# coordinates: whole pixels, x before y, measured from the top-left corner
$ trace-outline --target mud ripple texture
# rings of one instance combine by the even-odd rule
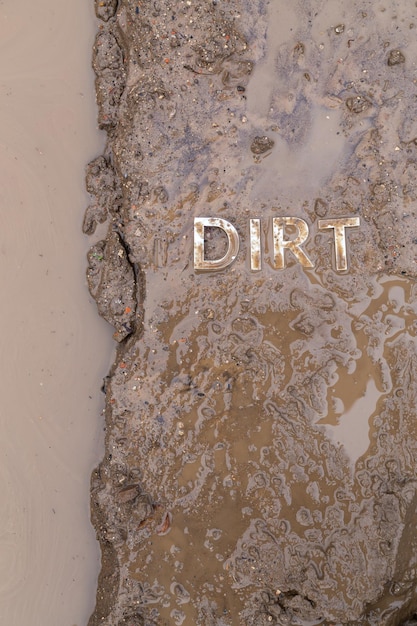
[[[87,281],[101,315],[115,327],[116,359],[106,381],[106,454],[91,478],[92,518],[103,554],[95,609],[88,626],[177,625],[237,626],[340,624],[379,626],[415,623],[417,575],[416,491],[417,315],[417,225],[416,214],[417,132],[414,27],[417,15],[395,3],[353,2],[341,9],[332,27],[320,27],[328,2],[294,2],[297,25],[281,40],[265,84],[270,94],[266,113],[248,110],[252,83],[266,56],[270,5],[262,0],[147,2],[95,2],[99,26],[93,54],[100,127],[107,131],[107,150],[87,168],[87,187],[91,197],[83,228],[92,238]],[[282,147],[301,153],[314,125],[314,111],[338,115],[337,135],[344,141],[343,153],[314,194],[306,190],[304,203],[291,203],[291,190],[262,183]],[[277,271],[265,260],[262,272],[250,273],[247,258],[248,217],[262,217],[264,241],[270,236],[267,217],[289,213],[308,220],[313,234],[306,246],[316,269],[305,270],[289,258],[286,270]],[[232,221],[241,236],[241,253],[232,267],[221,273],[194,273],[192,261],[192,217],[215,215]],[[349,234],[349,272],[335,273],[331,234],[314,231],[318,217],[361,216],[362,226]],[[342,432],[343,415],[354,412],[354,421]],[[255,151],[256,138],[269,140]]]

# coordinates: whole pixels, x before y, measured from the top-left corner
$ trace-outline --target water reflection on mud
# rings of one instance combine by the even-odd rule
[[[392,392],[392,379],[390,373],[391,364],[389,358],[390,348],[397,337],[405,332],[414,336],[417,319],[415,305],[411,295],[413,283],[404,279],[396,279],[383,276],[376,283],[376,293],[373,298],[362,298],[357,302],[351,302],[349,308],[352,313],[352,327],[357,338],[357,344],[360,354],[352,369],[341,375],[336,382],[329,390],[329,400],[326,414],[319,423],[329,425],[328,431],[335,440],[341,443],[348,452],[351,459],[355,462],[368,449],[372,435],[370,428],[370,418],[374,416],[381,404],[381,400]],[[378,340],[369,330],[378,325]]]
[[[392,396],[402,397],[396,372],[398,352],[410,342],[413,346],[417,304],[411,281],[384,277],[371,280],[361,293],[342,298],[304,279],[304,289],[292,289],[275,283],[275,294],[252,296],[226,279],[212,278],[210,296],[178,300],[167,286],[163,300],[157,274],[148,281],[148,323],[139,350],[124,356],[123,369],[132,358],[137,363],[133,379],[116,371],[111,389],[124,385],[124,405],[113,409],[126,417],[135,403],[139,389],[142,408],[137,441],[148,462],[140,471],[140,481],[150,492],[157,489],[161,499],[145,524],[132,537],[129,576],[149,582],[142,587],[143,606],[156,606],[162,623],[192,623],[199,619],[193,598],[211,597],[219,617],[224,609],[225,623],[243,623],[246,590],[282,575],[282,588],[288,589],[292,568],[292,550],[312,551],[311,573],[321,588],[332,583],[324,565],[330,556],[313,547],[320,542],[330,545],[342,518],[350,532],[349,545],[364,535],[354,529],[357,493],[364,489],[364,470],[375,453],[376,439],[381,442],[381,422],[393,429]],[[228,306],[224,313],[216,306],[215,283],[226,284]],[[141,383],[153,377],[152,372],[164,372],[150,394]],[[338,588],[348,597],[353,593],[352,580],[337,579]],[[127,450],[132,445],[120,435],[119,443]],[[341,539],[337,539],[334,555],[337,563]],[[369,550],[379,534],[367,537]],[[311,360],[321,364],[311,376]],[[272,553],[274,571],[268,571]],[[290,309],[279,304],[290,300]],[[119,428],[122,434],[124,420],[121,416]],[[152,294],[159,295],[152,307]],[[384,542],[384,530],[378,540]]]

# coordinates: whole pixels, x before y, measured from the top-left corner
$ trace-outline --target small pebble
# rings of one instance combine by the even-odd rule
[[[401,51],[397,49],[395,49],[390,51],[387,62],[388,66],[393,66],[401,64],[405,62],[405,57]]]
[[[252,142],[250,150],[257,155],[262,154],[272,149],[274,145],[274,141],[270,138],[266,136],[256,136]]]

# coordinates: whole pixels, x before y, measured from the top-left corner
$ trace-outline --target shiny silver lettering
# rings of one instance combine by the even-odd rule
[[[345,229],[347,228],[360,226],[360,217],[353,217],[351,218],[346,218],[324,219],[318,221],[318,225],[319,229],[334,229],[334,245],[335,251],[336,271],[346,271],[348,268],[347,253],[346,236]]]
[[[260,219],[250,219],[250,267],[252,271],[259,271],[262,269],[261,248],[261,240],[260,236],[261,230],[260,223]]]
[[[194,219],[194,268],[199,271],[205,271],[222,270],[228,267],[235,259],[239,250],[239,236],[234,226],[226,220],[219,218],[199,217]],[[205,259],[205,252],[204,244],[205,234],[205,228],[213,227],[222,229],[226,233],[228,241],[228,247],[224,256],[218,259]]]
[[[300,247],[307,239],[309,234],[309,229],[308,225],[303,219],[295,217],[278,217],[273,219],[273,232],[274,254],[274,265],[276,269],[281,269],[285,268],[285,249],[289,250],[303,267],[308,268],[314,268],[313,264],[307,255]],[[285,239],[285,226],[290,226],[295,227],[298,231],[298,235],[292,239]]]

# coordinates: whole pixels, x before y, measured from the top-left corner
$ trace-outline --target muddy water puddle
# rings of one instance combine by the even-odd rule
[[[99,421],[103,403],[99,388],[111,351],[110,333],[102,321],[97,321],[94,304],[89,300],[84,275],[86,244],[79,231],[87,198],[84,188],[84,164],[103,147],[95,123],[96,114],[90,60],[94,29],[94,11],[82,2],[56,3],[46,0],[16,3],[6,0],[0,6],[1,53],[0,110],[1,217],[0,270],[2,297],[1,381],[2,391],[0,461],[0,621],[7,625],[60,626],[85,625],[92,610],[99,555],[89,517],[89,473],[99,454],[102,433]]]
[[[221,319],[215,308],[196,308],[194,301],[182,302],[183,312],[148,330],[162,332],[158,342],[170,365],[161,381],[154,404],[145,399],[146,413],[154,415],[162,448],[159,454],[151,453],[140,477],[148,486],[159,473],[165,488],[151,520],[142,530],[143,542],[133,549],[129,569],[130,577],[145,582],[142,601],[161,624],[193,624],[202,618],[195,605],[204,605],[204,596],[215,603],[218,623],[243,624],[246,590],[270,577],[262,567],[262,550],[272,550],[275,568],[289,568],[293,549],[296,555],[299,533],[312,544],[332,535],[332,515],[346,515],[334,505],[342,500],[354,503],[357,479],[375,437],[379,437],[381,419],[392,392],[392,347],[401,335],[414,340],[417,305],[412,281],[383,276],[372,280],[365,294],[329,305],[325,292],[292,291],[292,311],[260,311],[230,292],[232,307],[227,318]],[[306,335],[307,324],[297,310],[301,300],[314,297],[321,306],[320,336]],[[328,462],[333,464],[334,477],[345,475],[345,493],[323,480]],[[306,363],[313,358],[322,359],[324,372],[321,380],[311,381]],[[302,422],[313,408],[316,424],[312,431]],[[311,561],[312,571],[321,572],[322,555]],[[349,351],[342,344],[354,328]],[[159,370],[157,351],[154,347],[155,361],[147,366]],[[281,589],[277,588],[275,601],[287,590],[284,581]],[[164,468],[166,458],[170,458],[169,476]],[[316,324],[318,308],[309,314]],[[204,347],[200,342],[202,336],[211,338]],[[334,308],[339,308],[339,319],[335,324]],[[341,309],[346,312],[341,328]],[[180,398],[175,399],[175,388],[179,389]],[[148,378],[145,365],[141,376]]]

